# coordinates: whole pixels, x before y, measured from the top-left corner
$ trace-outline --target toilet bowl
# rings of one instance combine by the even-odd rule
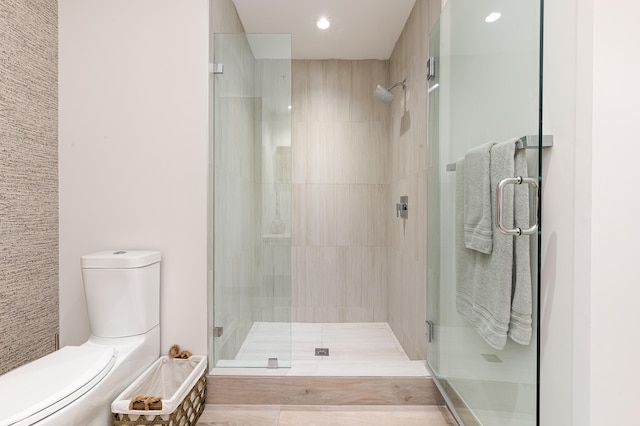
[[[82,272],[91,336],[81,346],[68,346],[0,376],[0,426],[35,424],[45,426],[63,425],[102,426],[113,424],[110,405],[114,398],[152,364],[159,356],[160,339],[159,310],[160,256],[158,251],[106,251],[82,256]]]

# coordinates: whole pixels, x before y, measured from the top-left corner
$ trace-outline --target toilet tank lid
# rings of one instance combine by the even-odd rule
[[[159,251],[145,250],[107,250],[81,256],[81,262],[82,268],[93,269],[126,269],[143,267],[161,261],[161,255]]]

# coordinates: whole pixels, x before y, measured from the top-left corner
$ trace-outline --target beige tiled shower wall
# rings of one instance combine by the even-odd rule
[[[293,60],[292,137],[293,179],[292,202],[292,294],[293,322],[362,322],[387,320],[386,248],[388,239],[386,221],[396,213],[388,203],[388,107],[374,99],[373,90],[377,84],[387,84],[388,61],[370,60]]]
[[[389,61],[367,60],[294,60],[293,65],[292,120],[293,136],[292,292],[293,322],[387,321],[411,359],[424,359],[426,355],[425,326],[427,297],[426,292],[427,89],[426,70],[429,18],[429,0],[418,0]],[[407,90],[395,89],[396,99],[388,106],[375,99],[372,94],[377,84],[388,86],[407,78]],[[409,220],[396,219],[395,206],[401,195],[409,195]]]
[[[58,331],[58,128],[57,65],[57,1],[45,1],[3,0],[0,4],[0,374],[52,352],[55,348],[55,335]]]
[[[411,359],[426,359],[426,344],[425,337],[427,269],[426,253],[427,177],[427,61],[429,14],[429,0],[417,0],[414,8],[390,58],[390,79],[392,83],[407,78],[407,87],[404,93],[398,93],[391,107],[391,132],[388,155],[389,163],[389,188],[387,204],[397,203],[402,195],[409,195],[409,219],[404,221],[398,219],[387,221],[389,238],[387,251],[388,263],[388,323]]]

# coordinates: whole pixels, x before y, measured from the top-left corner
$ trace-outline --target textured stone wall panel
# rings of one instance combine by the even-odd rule
[[[57,17],[57,1],[39,0],[1,0],[0,5],[0,374],[53,351],[58,325],[58,170]]]

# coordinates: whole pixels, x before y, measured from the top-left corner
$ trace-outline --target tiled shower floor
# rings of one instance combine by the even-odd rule
[[[429,376],[424,360],[410,360],[404,351],[387,323],[292,323],[290,328],[288,324],[261,322],[255,324],[243,344],[235,360],[221,361],[209,373],[213,375],[286,375],[309,376],[405,376],[424,377]],[[291,367],[274,369],[241,367],[257,360],[263,362],[274,355],[281,361],[291,358]],[[285,343],[286,352],[273,351],[273,342],[287,342],[290,329],[291,335],[291,353]],[[329,356],[316,356],[314,350],[319,347],[329,349]]]

